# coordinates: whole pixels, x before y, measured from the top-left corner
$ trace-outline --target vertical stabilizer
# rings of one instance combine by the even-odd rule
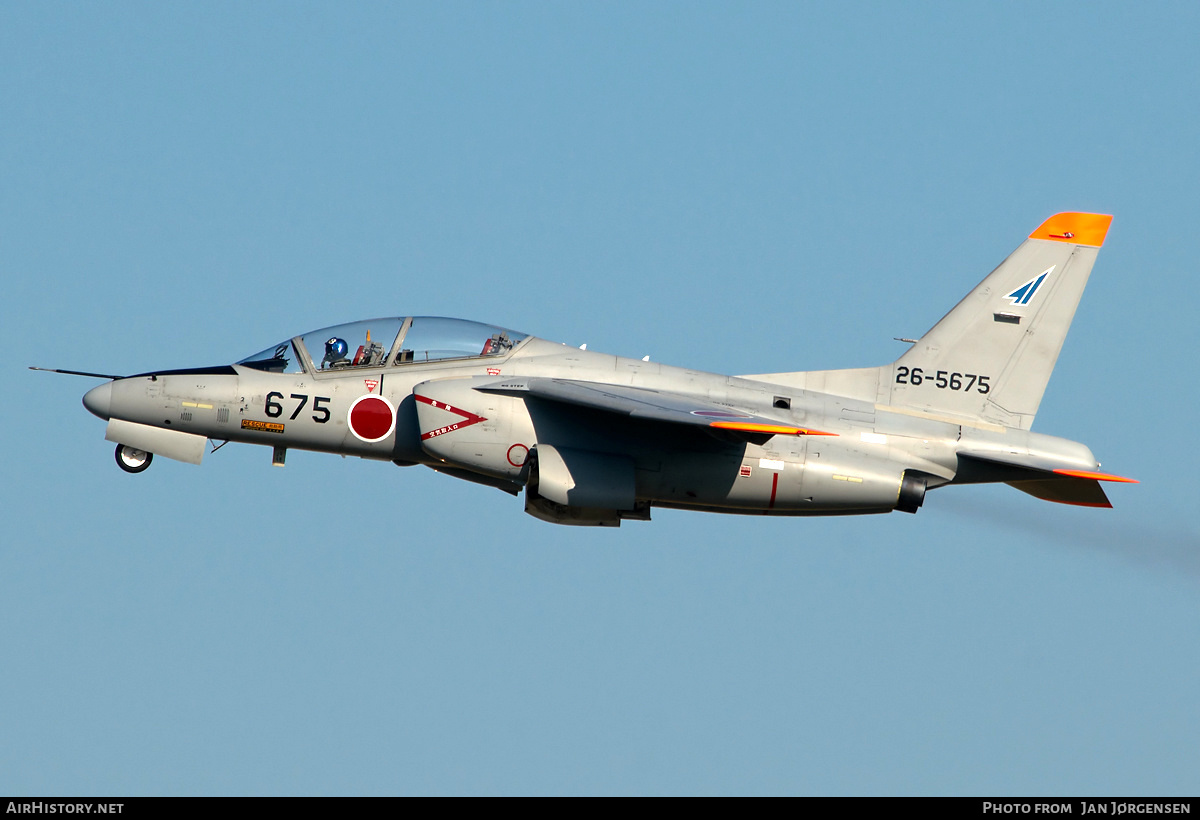
[[[1043,222],[1011,255],[890,367],[890,404],[935,413],[965,416],[1020,429],[1030,428],[1096,258],[1112,219],[1108,214],[1060,213]]]

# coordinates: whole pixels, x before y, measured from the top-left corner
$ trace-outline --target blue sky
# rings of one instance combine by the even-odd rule
[[[0,319],[8,341],[0,590],[0,794],[651,793],[940,794],[1195,794],[1200,753],[1200,531],[1195,519],[1196,255],[1200,12],[1193,3],[635,4],[7,4],[0,8]],[[459,315],[590,348],[731,374],[887,363],[968,291],[1048,215],[1071,209],[1116,215],[1034,428],[1088,443],[1107,469],[1143,482],[1111,488],[1113,511],[1047,505],[1002,486],[938,490],[916,516],[771,520],[662,511],[614,531],[553,527],[523,514],[519,499],[422,470],[293,451],[280,471],[264,449],[231,444],[195,467],[162,459],[140,477],[118,471],[102,425],[78,403],[91,380],[29,372],[28,365],[122,373],[229,362],[312,328],[378,315]]]

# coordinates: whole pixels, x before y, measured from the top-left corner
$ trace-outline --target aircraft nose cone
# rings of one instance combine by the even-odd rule
[[[110,419],[110,408],[113,382],[107,382],[88,391],[83,398],[83,404],[88,411],[100,418],[106,420]]]

